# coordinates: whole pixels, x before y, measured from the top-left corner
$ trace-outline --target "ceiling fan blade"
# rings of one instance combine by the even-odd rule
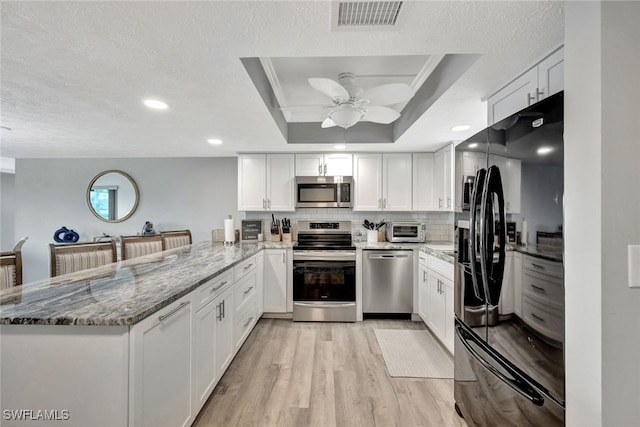
[[[335,101],[341,102],[349,100],[350,96],[347,90],[341,85],[335,81],[330,79],[324,78],[309,78],[308,81],[311,86],[316,90],[322,93],[330,98]]]
[[[370,101],[370,105],[390,105],[406,101],[410,99],[414,96],[414,92],[409,85],[402,83],[393,83],[379,86],[363,91],[358,97],[362,99],[367,99]]]
[[[400,117],[400,113],[390,108],[382,106],[368,106],[362,119],[362,121],[367,121],[377,123],[387,124],[391,123],[396,120]]]
[[[322,123],[321,127],[324,128],[334,127],[337,126],[335,122],[331,119],[327,117]]]

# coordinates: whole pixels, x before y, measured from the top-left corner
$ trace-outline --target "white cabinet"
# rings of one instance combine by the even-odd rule
[[[295,163],[293,154],[252,154],[250,155],[239,155],[238,160],[238,211],[295,211]]]
[[[329,153],[325,154],[317,153],[303,153],[295,155],[295,164],[296,176],[351,176],[353,173],[353,158],[352,154],[344,153]]]
[[[412,182],[412,211],[429,211],[433,210],[433,173],[434,166],[433,153],[414,153],[412,156],[413,161],[412,170],[413,177]]]
[[[130,425],[138,427],[142,426],[157,427],[165,426],[170,427],[190,425],[195,415],[191,399],[192,328],[192,305],[189,294],[133,326],[131,332],[132,336],[130,390]]]
[[[428,327],[450,352],[454,352],[454,318],[455,320],[453,297],[453,265],[434,256],[421,253],[419,254],[418,285],[418,313]]]
[[[564,73],[563,60],[563,48],[560,48],[500,90],[488,98],[488,123],[493,124],[551,95],[563,90]]]
[[[410,152],[400,154],[354,154],[354,211],[410,211],[412,195],[412,160]]]
[[[264,312],[271,313],[285,313],[287,308],[287,251],[284,249],[266,249],[264,257]]]
[[[522,318],[522,282],[523,278],[522,273],[522,254],[516,251],[513,255],[513,276],[514,298],[514,312],[518,317]]]
[[[233,294],[234,288],[231,287],[213,301],[215,308],[216,323],[215,324],[215,356],[214,354],[216,379],[220,379],[230,364],[234,356],[233,327],[233,315],[234,311],[233,302]]]
[[[482,169],[487,167],[487,159],[485,153],[477,152],[462,152],[462,176],[476,176],[478,170]]]
[[[264,251],[260,251],[256,256],[256,302],[257,316],[259,317],[263,314],[264,310],[264,273],[265,269],[264,264]]]
[[[563,341],[564,337],[564,284],[562,263],[538,258],[523,254],[522,265],[522,318],[525,323],[543,335],[555,341]]]
[[[215,339],[215,331],[217,311],[217,305],[212,301],[196,313],[194,328],[194,374],[193,383],[195,388],[194,393],[194,412],[198,412],[204,404],[217,383],[215,357],[215,350],[216,346]]]
[[[434,184],[433,191],[434,198],[433,209],[437,211],[454,211],[453,200],[454,190],[453,188],[454,180],[453,176],[454,154],[453,144],[450,144],[437,151],[434,155],[434,176],[433,180]]]
[[[515,301],[514,292],[514,280],[515,276],[514,271],[514,252],[511,251],[506,252],[505,266],[503,276],[503,280],[498,307],[500,315],[506,315],[514,313],[514,305]]]

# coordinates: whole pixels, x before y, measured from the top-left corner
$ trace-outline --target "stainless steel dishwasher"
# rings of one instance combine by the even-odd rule
[[[363,298],[363,313],[393,313],[404,314],[413,312],[413,250],[363,250],[362,290]]]

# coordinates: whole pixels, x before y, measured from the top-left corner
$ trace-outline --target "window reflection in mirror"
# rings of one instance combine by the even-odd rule
[[[138,204],[139,194],[137,186],[134,180],[127,174],[121,171],[114,170],[110,170],[98,174],[90,183],[87,190],[87,202],[92,213],[98,218],[106,222],[120,222],[125,220],[133,214]]]

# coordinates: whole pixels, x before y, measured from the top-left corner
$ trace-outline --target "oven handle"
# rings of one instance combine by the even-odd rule
[[[313,253],[305,252],[307,253],[294,252],[293,257],[293,261],[355,261],[356,257],[356,252],[338,252],[324,251],[317,253]]]
[[[319,303],[313,303],[295,302],[294,300],[294,305],[306,307],[325,308],[337,308],[352,307],[356,305],[355,303],[323,303],[325,302]]]

